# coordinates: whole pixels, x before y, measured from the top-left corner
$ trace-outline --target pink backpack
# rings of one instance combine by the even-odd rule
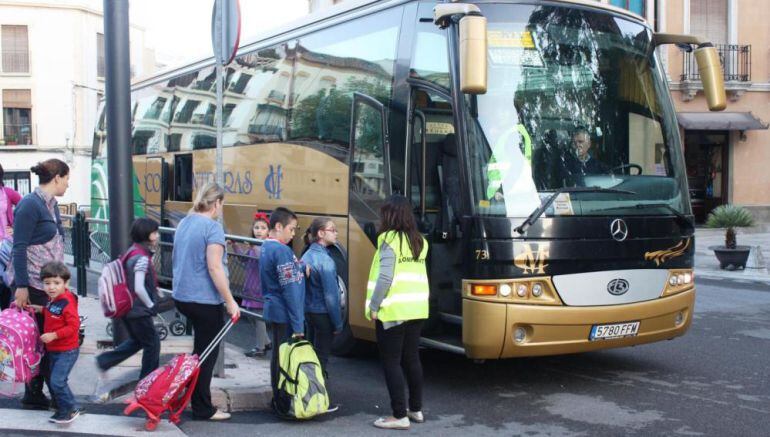
[[[14,305],[0,313],[0,381],[11,382],[14,392],[17,383],[29,383],[33,377],[37,376],[40,370],[40,363],[44,352],[43,345],[39,338],[39,333],[34,315],[29,311],[20,309]]]
[[[125,266],[126,260],[135,255],[143,253],[138,249],[134,247],[117,259],[105,264],[98,282],[98,292],[104,315],[108,318],[120,318],[127,314],[131,309],[135,298],[134,294],[128,287],[125,271]]]

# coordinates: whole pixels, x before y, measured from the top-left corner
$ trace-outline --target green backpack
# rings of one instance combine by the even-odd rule
[[[304,340],[294,342],[287,342],[280,345],[279,352],[279,374],[277,399],[274,399],[274,407],[279,415],[287,418],[303,420],[325,413],[329,407],[329,400],[321,365],[311,343]]]

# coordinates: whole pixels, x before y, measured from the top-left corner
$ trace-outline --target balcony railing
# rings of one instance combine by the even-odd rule
[[[25,50],[2,50],[2,68],[0,71],[4,73],[29,73],[29,52]]]
[[[751,82],[751,45],[715,45],[719,54],[723,70],[724,80],[730,82]],[[681,76],[681,81],[700,81],[700,77],[697,63],[693,52],[684,54],[683,65],[683,73]]]
[[[3,136],[2,140],[5,145],[33,145],[32,130],[32,124],[9,124],[7,123],[3,125]]]

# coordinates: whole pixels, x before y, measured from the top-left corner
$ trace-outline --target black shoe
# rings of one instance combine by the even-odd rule
[[[51,404],[47,398],[43,397],[38,399],[22,399],[22,409],[29,410],[48,410]]]
[[[49,419],[50,422],[60,424],[65,424],[70,423],[76,419],[81,413],[81,409],[76,409],[64,414],[58,413],[53,416]]]

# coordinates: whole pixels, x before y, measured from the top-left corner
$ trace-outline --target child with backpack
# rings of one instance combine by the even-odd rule
[[[54,261],[45,264],[39,273],[44,285],[44,290],[49,299],[45,307],[35,307],[36,311],[42,311],[44,319],[43,333],[39,338],[45,345],[50,367],[50,388],[57,407],[56,413],[48,420],[53,423],[62,424],[69,423],[76,419],[83,411],[76,402],[68,384],[68,377],[79,357],[79,338],[78,333],[80,324],[77,298],[68,290],[68,282],[70,278],[70,271],[64,264],[58,261]]]
[[[130,234],[133,243],[121,259],[125,270],[127,288],[136,296],[128,311],[120,317],[128,333],[128,338],[114,349],[103,353],[95,358],[100,371],[105,372],[133,355],[141,349],[143,352],[140,379],[148,375],[159,366],[160,350],[160,339],[152,318],[157,314],[156,302],[158,298],[157,275],[154,269],[152,259],[160,238],[158,221],[148,218],[138,218],[133,222]]]
[[[233,248],[235,253],[246,257],[244,264],[246,275],[242,292],[242,306],[247,309],[263,311],[264,305],[262,298],[263,294],[259,268],[259,263],[262,247],[258,245],[248,245],[244,247],[234,243]],[[265,321],[256,318],[252,318],[255,324],[256,334],[256,343],[254,348],[244,353],[248,357],[260,357],[265,355],[272,345],[267,333]],[[256,212],[252,226],[252,235],[254,239],[264,240],[268,237],[269,219],[266,213]]]

